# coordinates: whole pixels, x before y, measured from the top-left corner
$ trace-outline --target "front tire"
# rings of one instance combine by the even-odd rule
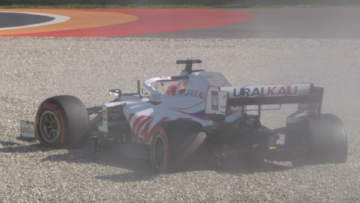
[[[90,132],[90,120],[85,105],[77,98],[73,96],[64,95],[62,96],[57,96],[46,99],[39,107],[36,117],[36,134],[43,147],[48,148],[57,148],[61,147],[70,148],[79,148],[84,146],[89,138]]]
[[[153,134],[150,148],[151,162],[152,168],[155,173],[164,173],[173,172],[192,155],[203,144],[206,138],[206,134],[202,126],[198,123],[193,121],[181,120],[176,120],[174,121],[168,121],[160,124],[154,134]]]

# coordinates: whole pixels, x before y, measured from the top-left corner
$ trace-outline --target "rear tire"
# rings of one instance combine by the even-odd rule
[[[36,133],[43,147],[48,148],[57,148],[61,147],[70,148],[79,148],[84,146],[88,140],[90,135],[90,120],[85,105],[77,98],[73,96],[64,95],[62,96],[57,96],[46,99],[39,107],[36,117]]]
[[[150,148],[151,162],[152,168],[155,173],[165,173],[174,172],[179,166],[191,157],[204,142],[206,138],[206,134],[202,126],[198,123],[193,121],[181,120],[175,120],[173,121],[168,121],[160,124],[154,134],[153,134]]]
[[[336,163],[345,163],[347,159],[348,148],[347,139],[346,133],[343,125],[341,121],[337,116],[330,114],[322,114],[320,119],[309,119],[309,125],[310,147],[308,158],[310,164]]]

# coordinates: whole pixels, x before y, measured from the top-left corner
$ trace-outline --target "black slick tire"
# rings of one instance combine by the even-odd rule
[[[160,124],[154,134],[153,134],[150,148],[151,162],[152,168],[155,173],[166,173],[175,172],[177,168],[181,166],[187,159],[194,154],[197,150],[204,142],[206,138],[206,134],[202,126],[198,122],[183,120],[176,120],[172,121],[168,121]]]
[[[73,96],[63,95],[49,98],[42,102],[38,109],[36,116],[36,134],[43,147],[48,148],[79,148],[84,146],[88,140],[90,135],[90,120],[85,105],[77,98]]]
[[[343,125],[341,121],[337,116],[330,114],[322,114],[319,119],[309,119],[309,125],[310,147],[308,157],[307,155],[309,164],[339,163],[345,163],[347,159],[348,147],[347,138],[345,130]]]

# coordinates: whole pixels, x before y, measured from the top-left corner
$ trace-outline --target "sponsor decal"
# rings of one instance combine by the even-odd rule
[[[240,97],[259,96],[263,96],[282,95],[288,95],[297,94],[298,90],[298,86],[269,86],[267,87],[259,87],[243,88],[237,89],[239,88],[234,88],[233,92],[233,96],[236,97]]]
[[[25,136],[23,137],[32,137],[29,135],[34,135],[35,133],[34,126],[30,124],[26,125],[22,125],[21,128],[21,134]]]
[[[219,110],[219,99],[218,92],[216,91],[211,91],[211,106],[212,110],[217,111]]]
[[[188,89],[186,93],[185,92],[184,96],[188,96],[196,98],[205,99],[206,99],[206,95],[208,95],[204,92],[195,90]]]

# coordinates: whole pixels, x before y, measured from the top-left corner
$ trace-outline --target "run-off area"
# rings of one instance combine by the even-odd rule
[[[360,96],[358,92],[360,68],[360,40],[249,39],[237,40],[210,39],[206,40],[182,39],[171,40],[167,39],[129,38],[93,39],[15,38],[5,37],[0,39],[0,72],[0,154],[0,197],[4,202],[23,201],[59,201],[63,202],[84,201],[88,202],[141,201],[203,201],[246,202],[250,201],[291,202],[359,202],[360,172],[359,105]],[[76,96],[82,100],[88,108],[114,99],[108,95],[108,89],[120,88],[124,92],[136,92],[136,79],[143,81],[151,77],[178,75],[183,66],[176,65],[175,60],[188,58],[202,59],[203,65],[193,65],[200,69],[222,72],[234,86],[284,84],[304,82],[312,82],[317,86],[325,87],[323,106],[323,112],[336,114],[342,119],[348,135],[349,151],[347,164],[335,164],[308,166],[293,168],[287,163],[268,163],[262,171],[246,173],[240,169],[235,162],[220,170],[205,169],[160,175],[151,174],[149,165],[146,161],[125,159],[114,151],[95,153],[91,140],[85,148],[78,150],[55,150],[39,148],[38,144],[23,143],[15,139],[19,134],[20,120],[33,120],[39,104],[48,97],[67,94]],[[290,106],[280,111],[262,111],[262,124],[273,128],[285,125],[285,117],[296,109]]]

